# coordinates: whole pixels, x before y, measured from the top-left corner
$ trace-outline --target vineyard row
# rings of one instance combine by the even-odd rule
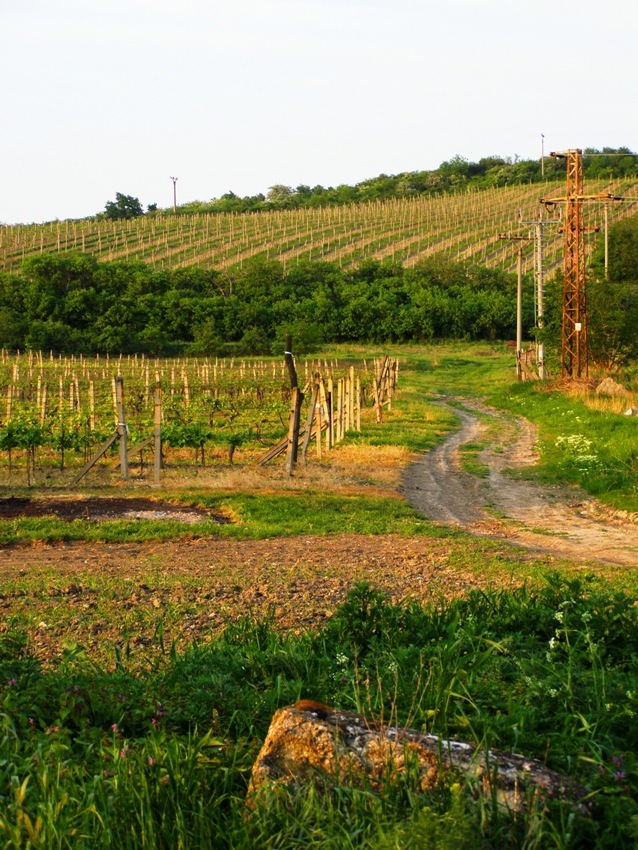
[[[25,258],[36,253],[82,252],[104,260],[142,261],[157,269],[197,265],[207,268],[227,269],[240,268],[251,258],[279,259],[284,265],[305,260],[331,260],[346,268],[369,258],[394,260],[410,267],[424,257],[435,255],[451,261],[468,260],[513,271],[516,260],[511,248],[498,242],[498,233],[518,229],[518,217],[528,221],[538,216],[540,195],[561,194],[563,185],[552,183],[468,191],[464,193],[370,202],[340,206],[239,214],[230,213],[171,216],[146,216],[127,221],[90,220],[53,222],[45,225],[16,225],[0,227],[0,270],[17,270]],[[609,207],[610,224],[638,210],[636,181],[589,181],[588,192],[608,191],[629,197],[625,203]],[[548,270],[561,261],[563,240],[556,230],[547,236],[546,261]],[[588,227],[602,227],[603,205],[591,205],[587,210]],[[532,269],[531,255],[523,261],[525,270]]]

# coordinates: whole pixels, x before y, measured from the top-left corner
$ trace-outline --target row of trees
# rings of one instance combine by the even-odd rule
[[[142,263],[100,262],[87,255],[39,254],[25,260],[19,274],[0,273],[0,346],[10,349],[28,349],[66,353],[229,354],[266,354],[283,352],[286,334],[293,334],[299,354],[328,342],[387,343],[457,338],[494,340],[514,338],[516,318],[516,277],[501,271],[427,259],[408,269],[392,261],[367,261],[355,268],[343,269],[330,262],[306,262],[286,269],[277,261],[258,260],[233,273],[191,267],[158,271]],[[609,229],[609,270],[605,276],[603,245],[596,253],[590,266],[588,286],[589,347],[592,359],[607,366],[638,358],[638,217],[617,223]],[[562,304],[561,275],[547,282],[544,333],[546,345],[559,347]],[[524,286],[523,331],[529,339],[534,333],[534,286],[531,277]]]
[[[326,206],[423,195],[435,195],[472,188],[502,187],[565,178],[565,162],[547,156],[544,161],[488,156],[474,163],[458,155],[440,165],[437,169],[389,175],[382,174],[354,185],[341,185],[334,187],[300,185],[295,188],[280,184],[271,186],[267,193],[241,197],[230,191],[218,198],[206,202],[196,201],[180,205],[176,214],[246,212]],[[618,179],[638,174],[638,155],[625,148],[584,149],[583,167],[585,179],[611,178]],[[108,218],[130,218],[144,214],[143,207],[137,198],[117,193],[115,201],[107,202],[105,212],[98,215]],[[172,208],[159,211],[154,203],[147,208],[150,214],[173,214]]]
[[[283,351],[286,334],[294,335],[297,350],[310,350],[324,342],[395,342],[443,338],[500,339],[513,337],[515,325],[515,279],[499,271],[426,261],[408,270],[397,263],[369,261],[352,270],[342,270],[335,264],[324,262],[304,263],[287,270],[277,261],[257,261],[234,275],[192,267],[159,272],[141,263],[99,262],[87,255],[40,254],[24,261],[20,274],[0,274],[0,347],[71,353],[122,352],[216,354],[264,354]],[[526,303],[526,327],[532,325],[533,304]]]

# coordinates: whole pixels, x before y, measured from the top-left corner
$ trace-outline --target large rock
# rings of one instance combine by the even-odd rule
[[[570,801],[578,811],[586,812],[585,788],[546,767],[541,762],[518,755],[481,748],[471,744],[449,740],[407,728],[373,722],[360,715],[342,711],[309,701],[304,701],[277,711],[274,715],[264,744],[254,764],[247,803],[254,806],[260,789],[266,785],[291,787],[311,781],[327,785],[338,782],[357,785],[380,791],[387,782],[407,771],[416,776],[423,792],[433,787],[453,769],[471,778],[488,794],[495,794],[498,801],[514,811],[523,811],[539,796]]]
[[[596,388],[596,394],[601,395],[605,395],[611,397],[623,397],[621,398],[629,397],[631,394],[626,388],[609,377],[606,377],[600,382]]]

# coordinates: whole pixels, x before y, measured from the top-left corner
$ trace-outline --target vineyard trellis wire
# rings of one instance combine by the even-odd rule
[[[120,477],[128,479],[129,465],[136,468],[136,477],[143,478],[152,470],[154,482],[159,483],[161,464],[184,469],[201,468],[212,462],[234,463],[238,449],[247,461],[264,458],[266,447],[278,446],[286,432],[291,393],[284,362],[279,359],[193,358],[158,359],[135,355],[112,357],[59,356],[37,352],[10,354],[3,350],[0,355],[0,473],[9,485],[41,483],[73,485],[94,469],[109,481],[117,469]],[[318,453],[328,450],[342,440],[347,432],[360,428],[362,410],[380,419],[384,406],[390,406],[399,365],[384,366],[385,377],[380,384],[380,361],[351,363],[325,359],[303,362],[301,376],[307,387],[316,387],[321,411],[299,438],[305,441],[302,454],[306,462],[310,438],[317,441]],[[145,463],[148,452],[153,453],[153,464]]]

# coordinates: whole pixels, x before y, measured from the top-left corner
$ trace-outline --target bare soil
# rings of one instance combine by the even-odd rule
[[[479,404],[465,401],[466,410],[453,407],[463,426],[443,444],[408,467],[404,474],[401,489],[408,501],[421,513],[434,521],[459,527],[479,536],[505,540],[540,553],[548,553],[573,560],[632,566],[638,565],[638,516],[607,508],[577,488],[542,487],[520,477],[520,472],[536,462],[536,431],[530,423],[522,419],[513,419]],[[489,446],[478,458],[489,470],[488,478],[479,478],[462,471],[460,460],[460,448],[464,443],[483,440],[489,430]]]
[[[356,582],[365,581],[386,592],[392,601],[411,599],[424,603],[462,595],[472,588],[513,585],[506,564],[518,559],[523,577],[526,562],[551,564],[557,559],[569,559],[589,569],[598,562],[601,573],[638,564],[638,526],[635,516],[613,513],[575,489],[541,487],[516,476],[535,461],[535,433],[531,424],[467,402],[463,410],[454,409],[462,419],[462,427],[440,447],[406,466],[406,455],[386,458],[368,450],[370,468],[361,477],[361,465],[334,458],[331,468],[301,471],[296,486],[316,486],[319,479],[339,492],[371,492],[405,498],[422,514],[437,523],[462,529],[478,537],[503,542],[504,567],[501,573],[494,566],[480,574],[462,559],[467,543],[450,538],[406,538],[340,534],[253,541],[203,537],[176,541],[126,544],[72,543],[0,546],[0,632],[15,618],[29,622],[28,633],[37,653],[49,663],[58,658],[65,642],[72,641],[99,655],[104,647],[122,643],[125,630],[142,650],[151,643],[159,618],[166,623],[165,641],[182,645],[206,639],[230,621],[248,613],[259,616],[269,613],[283,630],[315,628],[331,617]],[[118,517],[167,518],[196,523],[212,514],[154,498],[121,496],[84,498],[66,497],[0,499],[0,517],[55,515],[70,521],[80,518],[100,522]],[[469,475],[460,468],[460,448],[466,441],[484,441],[491,446],[479,456],[490,472],[486,479]],[[269,484],[264,476],[256,490]]]

